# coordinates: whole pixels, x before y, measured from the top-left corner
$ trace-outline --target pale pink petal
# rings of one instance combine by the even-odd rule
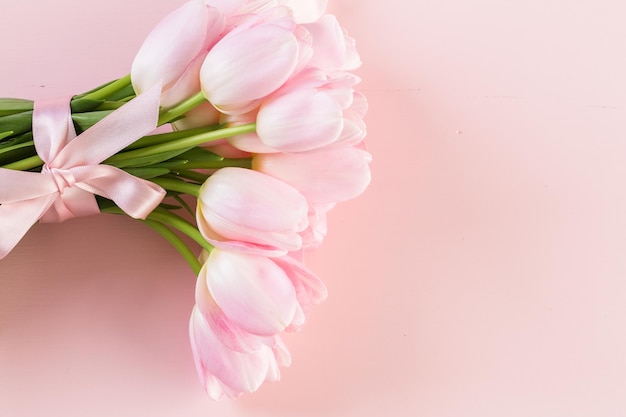
[[[299,233],[306,229],[308,225],[307,211],[308,205],[305,199],[296,189],[270,176],[247,169],[230,167],[218,170],[203,184],[198,201],[197,220],[199,229],[208,239],[224,241],[239,241],[280,250],[296,250],[301,247],[302,241]]]
[[[284,367],[288,367],[291,365],[292,359],[287,347],[279,336],[275,336],[274,339],[275,343],[271,346],[275,356],[277,362],[279,366]]]
[[[131,70],[131,78],[135,89],[139,94],[162,80],[164,93],[187,71],[189,65],[200,56],[204,56],[223,28],[223,18],[217,9],[207,7],[202,0],[191,0],[164,18],[151,32],[142,45],[133,62]]]
[[[264,24],[238,32],[231,32],[215,45],[208,54],[201,69],[202,90],[208,100],[224,113],[244,113],[253,109],[259,100],[279,88],[292,74],[296,66],[298,57],[298,43],[292,32],[276,25]]]
[[[257,133],[251,133],[250,134],[238,135],[229,139],[229,142],[235,147],[240,150],[252,153],[271,153],[276,152],[276,149],[270,147],[261,141]]]
[[[283,331],[293,320],[297,303],[295,291],[290,279],[282,269],[268,258],[264,257],[214,249],[209,257],[206,266],[206,279],[209,292],[220,308],[230,320],[244,330],[254,334],[270,336]]]
[[[362,193],[368,187],[371,177],[369,166],[371,155],[365,151],[351,147],[337,147],[320,148],[312,151],[289,154],[285,153],[267,154],[258,154],[253,157],[253,168],[279,179],[299,190],[312,204],[341,202],[351,199]]]
[[[271,367],[276,360],[273,351],[263,344],[260,349],[252,353],[243,353],[234,351],[222,345],[203,316],[198,309],[194,307],[190,320],[190,337],[192,352],[198,373],[210,396],[216,400],[224,396],[233,398],[244,392],[248,393],[257,390],[267,377]]]
[[[350,38],[333,15],[325,15],[316,22],[304,25],[310,32],[313,38],[313,45],[314,53],[310,64],[323,69],[328,72],[353,70],[357,68],[361,65],[361,60],[356,48],[354,39]]]
[[[199,54],[185,69],[176,80],[169,84],[169,85],[163,92],[161,98],[161,106],[164,108],[169,108],[196,94],[200,91],[200,85],[199,72],[204,58],[204,54]]]
[[[329,93],[315,89],[304,89],[287,94],[265,102],[260,108],[257,118],[257,133],[261,141],[266,145],[281,151],[290,152],[296,152],[314,149],[333,142],[338,138],[343,128],[343,113],[341,107]]]
[[[320,304],[325,301],[328,295],[327,289],[323,282],[308,268],[304,264],[289,256],[278,257],[271,259],[284,270],[291,281],[295,289],[298,302],[306,314],[312,305]]]
[[[205,3],[220,10],[224,14],[229,15],[234,13],[245,4],[248,0],[205,0]]]
[[[185,113],[184,117],[172,123],[177,131],[216,125],[220,123],[220,114],[210,103],[206,102]]]
[[[297,22],[302,23],[313,22],[319,19],[323,14],[325,12],[328,0],[283,0],[283,4],[285,4],[293,10],[294,16]]]
[[[303,247],[306,249],[314,249],[319,247],[322,243],[328,231],[327,213],[336,205],[332,203],[328,204],[320,204],[310,205],[308,214],[309,222],[309,226],[306,231],[302,234],[303,240]]]
[[[207,266],[205,264],[199,274],[197,280],[195,294],[196,307],[200,311],[210,328],[223,345],[233,350],[240,352],[251,352],[259,349],[262,342],[258,336],[249,333],[243,330],[230,321],[219,307],[211,296],[206,283],[207,279]]]
[[[367,100],[365,98],[361,93],[355,92],[353,101],[350,107],[344,110],[343,114],[344,118],[344,129],[335,143],[345,146],[351,146],[361,142],[366,135],[366,126],[363,119],[368,108]]]

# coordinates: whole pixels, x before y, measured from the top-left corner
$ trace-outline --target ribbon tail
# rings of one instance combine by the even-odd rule
[[[0,259],[4,258],[17,244],[28,231],[38,220],[42,215],[50,206],[56,198],[55,193],[50,195],[28,200],[0,205]]]
[[[82,179],[75,185],[86,191],[110,199],[128,215],[137,219],[145,219],[161,202],[165,198],[166,192],[159,186],[146,180],[138,178],[118,168],[107,165],[99,165],[95,166],[75,168],[76,178]]]

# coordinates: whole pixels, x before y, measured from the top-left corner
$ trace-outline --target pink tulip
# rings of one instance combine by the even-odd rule
[[[258,154],[253,157],[253,169],[260,171],[279,179],[299,190],[311,204],[334,203],[349,200],[361,194],[367,187],[370,181],[370,173],[369,164],[372,156],[366,151],[352,147],[333,146],[300,153],[292,153]]]
[[[282,14],[282,9],[278,8],[270,13],[250,17],[226,35],[213,47],[204,60],[200,74],[203,93],[208,100],[221,111],[228,114],[243,114],[257,107],[261,99],[275,91],[291,77],[302,59],[302,44],[297,35],[295,22]]]
[[[259,110],[257,118],[257,135],[264,144],[274,149],[287,152],[294,152],[310,150],[332,143],[339,137],[343,129],[343,113],[342,109],[333,96],[324,90],[313,88],[304,88],[269,100],[263,103]]]
[[[295,290],[291,280],[287,273],[272,259],[262,256],[222,250],[216,248],[211,253],[198,279],[205,279],[208,290],[218,306],[228,319],[245,332],[261,336],[273,336],[285,330],[292,322],[295,316],[297,302]]]
[[[253,253],[280,255],[290,251],[299,250],[303,244],[300,233],[308,227],[307,211],[308,207],[306,200],[296,189],[268,175],[243,168],[226,167],[217,171],[201,187],[196,216],[199,230],[215,246],[225,248],[243,250]]]
[[[190,337],[192,350],[199,376],[211,398],[236,397],[245,392],[253,392],[265,381],[277,381],[280,377],[279,366],[290,366],[291,356],[277,334],[286,329],[295,330],[304,323],[302,309],[325,298],[325,288],[321,281],[295,260],[288,257],[277,259],[215,249],[205,258],[205,263],[198,276],[195,293],[196,303],[190,319]]]
[[[167,16],[151,31],[138,52],[132,64],[131,75],[133,86],[137,93],[145,91],[160,81],[164,82],[161,105],[168,108],[200,91],[199,73],[203,60],[211,46],[217,41],[224,27],[224,18],[217,8],[208,7],[202,0],[191,0]]]
[[[235,398],[244,393],[250,393],[256,391],[264,381],[276,381],[280,378],[279,366],[289,366],[289,356],[282,343],[277,337],[268,339],[272,344],[261,344],[258,349],[250,352],[240,352],[230,349],[222,344],[199,310],[196,306],[191,314],[189,331],[192,351],[199,377],[210,397],[217,400],[224,397]]]
[[[324,72],[316,68],[309,67],[291,79],[277,91],[262,101],[258,110],[242,115],[225,117],[225,122],[232,125],[257,121],[257,129],[255,133],[238,136],[228,139],[235,147],[244,151],[254,153],[301,152],[315,149],[335,143],[351,145],[361,141],[365,135],[364,115],[367,110],[367,102],[362,94],[354,92],[353,87],[360,79],[348,73],[337,73],[335,78],[329,80]]]

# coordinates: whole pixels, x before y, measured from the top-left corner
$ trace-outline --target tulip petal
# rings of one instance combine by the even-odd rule
[[[201,313],[213,332],[223,345],[233,350],[240,352],[251,352],[259,349],[261,344],[259,337],[246,332],[230,321],[220,309],[210,294],[206,283],[207,279],[206,274],[206,263],[199,274],[197,280],[195,293],[196,307]]]
[[[258,154],[253,157],[253,168],[284,181],[300,191],[312,204],[329,203],[334,203],[348,200],[355,197],[363,192],[369,184],[371,177],[369,166],[371,155],[366,151],[352,147],[345,147],[333,146],[306,152],[294,153]]]
[[[198,309],[194,307],[190,320],[190,337],[193,356],[199,376],[211,398],[218,399],[224,396],[233,398],[244,392],[252,392],[258,389],[266,378],[269,370],[275,359],[270,348],[264,345],[257,351],[253,353],[242,353],[231,350],[222,345]]]
[[[298,23],[302,23],[313,22],[319,19],[325,11],[327,6],[328,0],[284,0],[283,3],[290,7],[293,11],[294,17]]]
[[[270,24],[263,24],[237,32],[233,31],[216,44],[208,54],[201,69],[202,90],[208,100],[225,113],[244,113],[253,109],[257,100],[263,98],[277,89],[291,76],[297,63],[298,53],[298,42],[291,31],[279,26]]]
[[[267,249],[290,250],[298,250],[302,244],[302,237],[298,234],[308,227],[308,205],[305,198],[294,188],[265,174],[242,168],[223,168],[212,175],[201,187],[196,217],[199,229],[206,238],[221,241],[238,241],[251,243]]]
[[[253,334],[268,336],[277,334],[285,329],[293,320],[296,309],[296,294],[290,279],[284,271],[267,257],[230,252],[216,249],[211,252],[207,265],[206,276],[207,286],[213,298],[228,318],[242,329]]]
[[[334,142],[339,136],[343,128],[343,111],[331,94],[315,89],[304,89],[295,91],[266,102],[261,106],[257,118],[257,133],[261,141],[266,145],[285,152],[297,152],[315,149]]]
[[[164,18],[152,31],[144,41],[133,62],[131,70],[131,77],[135,90],[139,93],[146,90],[162,80],[164,92],[185,72],[189,64],[201,54],[205,54],[210,44],[223,28],[223,19],[217,9],[207,7],[202,0],[191,0]]]

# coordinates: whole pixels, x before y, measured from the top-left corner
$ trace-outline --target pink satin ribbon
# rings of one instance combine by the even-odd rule
[[[0,168],[0,259],[6,256],[36,222],[61,222],[69,219],[100,213],[94,194],[113,200],[130,217],[143,219],[158,206],[165,196],[165,191],[154,183],[135,177],[117,167],[99,164],[157,127],[161,86],[157,85],[126,104],[77,137],[73,126],[68,98],[36,102],[33,113],[33,135],[36,151],[44,163],[41,173],[27,172]]]

